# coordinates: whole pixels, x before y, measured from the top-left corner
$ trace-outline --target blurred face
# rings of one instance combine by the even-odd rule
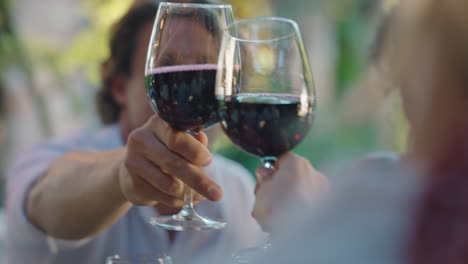
[[[178,30],[163,31],[163,34],[167,34],[159,49],[157,66],[161,66],[179,64],[197,64],[203,56],[210,56],[213,62],[216,63],[218,54],[216,49],[211,48],[214,44],[213,36],[201,25],[195,24],[189,20],[184,18],[171,20],[174,24],[166,28],[173,28]],[[152,23],[148,23],[142,29],[139,35],[138,43],[135,51],[132,63],[132,74],[125,80],[125,94],[121,114],[121,125],[128,131],[123,134],[128,134],[133,130],[143,125],[154,113],[147,99],[144,76],[146,57],[152,29]]]
[[[150,106],[147,99],[144,78],[144,70],[147,50],[152,28],[152,23],[147,23],[140,32],[135,52],[133,58],[131,75],[128,79],[125,86],[126,98],[125,104],[127,107],[123,109],[122,113],[123,121],[129,129],[129,132],[144,124],[149,117],[154,113]]]

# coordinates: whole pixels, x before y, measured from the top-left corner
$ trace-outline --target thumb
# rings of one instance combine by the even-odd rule
[[[255,173],[257,178],[257,182],[260,184],[263,182],[268,180],[271,179],[274,172],[274,169],[270,168],[266,168],[262,166],[257,168]]]

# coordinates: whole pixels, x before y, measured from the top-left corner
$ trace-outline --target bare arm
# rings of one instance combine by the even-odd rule
[[[28,197],[27,210],[28,215],[33,223],[52,236],[64,239],[80,239],[94,234],[110,226],[125,213],[131,206],[120,190],[119,181],[119,175],[120,165],[125,155],[125,148],[111,151],[91,153],[67,153],[52,163],[47,171],[32,189]]]
[[[146,124],[132,132],[129,136],[126,147],[108,152],[84,153],[71,153],[63,155],[51,164],[46,172],[32,188],[28,196],[27,207],[28,217],[34,224],[53,237],[64,239],[82,239],[93,235],[109,227],[127,212],[131,205],[155,205],[159,203],[173,207],[181,207],[183,203],[183,190],[185,183],[196,191],[195,200],[207,198],[216,202],[222,198],[222,189],[199,167],[208,165],[213,159],[206,146],[207,142],[206,135],[202,134],[196,139],[187,133],[174,130],[157,116],[153,116]]]

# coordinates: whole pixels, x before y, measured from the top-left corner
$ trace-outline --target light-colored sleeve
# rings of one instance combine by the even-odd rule
[[[255,190],[255,182],[253,177],[246,169],[236,162],[221,157],[217,157],[217,174],[224,192],[225,205],[224,209],[227,217],[228,227],[231,233],[231,238],[234,244],[233,247],[237,250],[244,248],[261,246],[267,241],[267,234],[263,232],[260,226],[252,216],[252,212],[255,201],[254,188]]]
[[[26,208],[26,203],[29,192],[31,188],[41,175],[43,175],[51,162],[71,150],[70,148],[60,144],[51,143],[47,143],[36,146],[20,155],[16,161],[7,172],[6,208],[7,212],[7,247],[14,252],[21,252],[21,250],[28,250],[28,252],[41,251],[47,250],[49,253],[54,254],[64,249],[75,248],[87,243],[88,239],[76,241],[65,241],[53,238],[47,235],[33,224],[27,217]]]
[[[420,189],[420,183],[415,175],[410,174],[394,169],[389,169],[388,164],[379,162],[374,166],[368,167],[350,175],[347,178],[333,186],[330,195],[324,199],[320,205],[309,211],[289,213],[289,222],[284,224],[285,232],[273,242],[273,249],[265,256],[260,256],[256,264],[295,263],[316,263],[339,264],[357,263],[362,264],[380,264],[403,263],[404,249],[407,234],[411,224],[411,214],[417,201]]]

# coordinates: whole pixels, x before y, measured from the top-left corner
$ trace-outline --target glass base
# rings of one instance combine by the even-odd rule
[[[150,219],[150,223],[154,226],[158,226],[168,230],[178,231],[195,230],[197,231],[204,230],[222,229],[226,226],[226,222],[222,220],[215,219],[202,217],[197,214],[193,215],[184,215],[182,212],[176,215],[155,217]]]
[[[260,247],[246,248],[238,251],[232,255],[232,259],[235,264],[248,264],[253,263],[253,260],[267,253],[271,250],[271,244],[268,238],[268,242],[264,245]]]

